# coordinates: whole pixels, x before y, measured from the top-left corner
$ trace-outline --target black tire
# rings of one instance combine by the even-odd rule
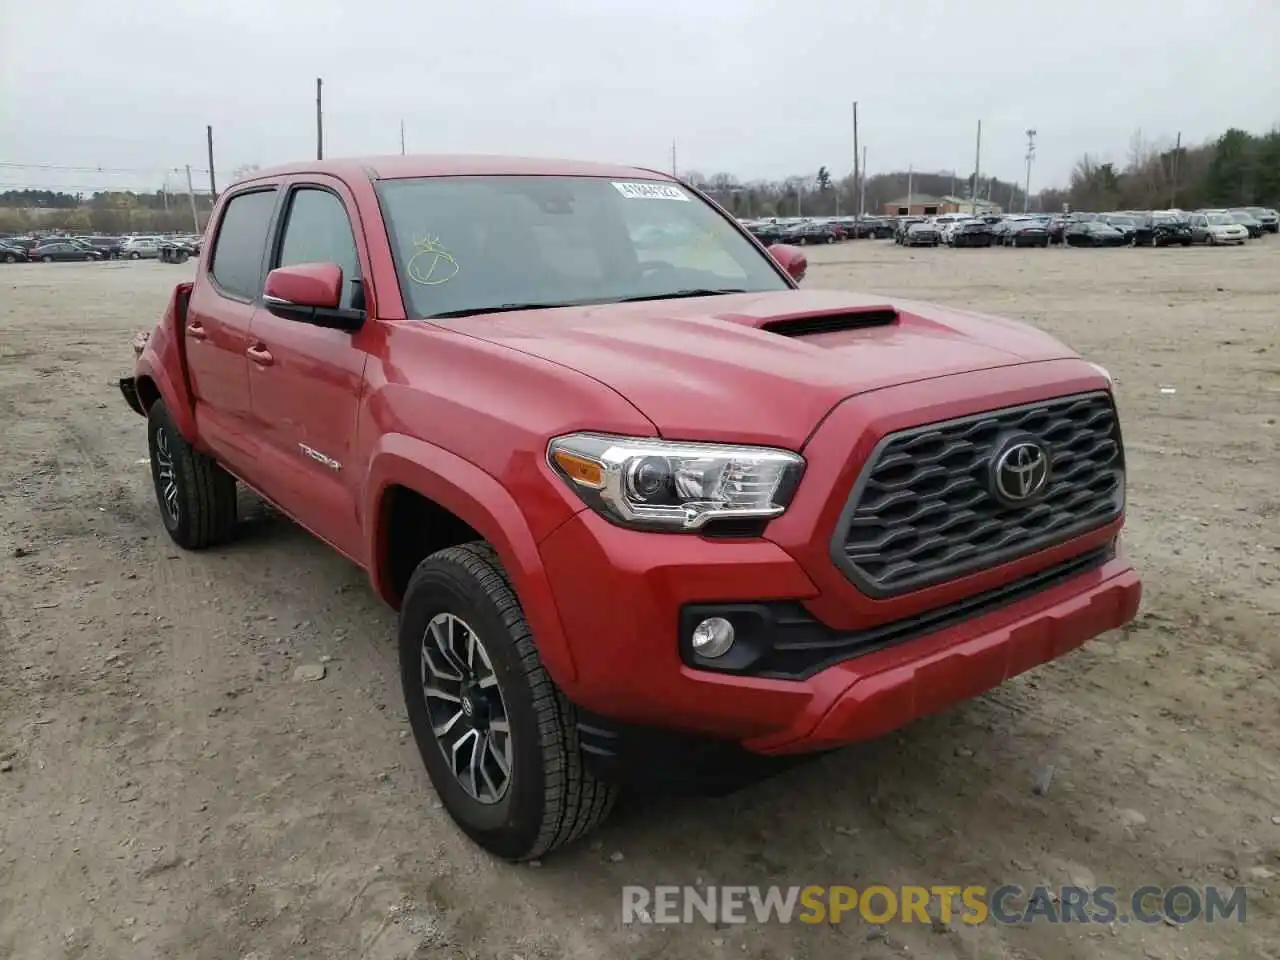
[[[45,255],[41,257],[43,263],[52,263],[55,259],[50,255]]]
[[[1190,247],[1192,244],[1192,240],[1181,240],[1181,246],[1185,248],[1186,247]]]
[[[5,263],[12,264],[17,262],[17,257],[13,254],[6,254],[5,259]]]
[[[128,258],[133,260],[137,260],[141,257],[140,253],[136,251],[129,252]]]
[[[234,535],[237,516],[236,481],[210,457],[192,447],[177,430],[163,400],[157,400],[148,412],[148,443],[153,481],[162,521],[171,539],[183,549],[198,550],[225,542]]]
[[[617,787],[596,779],[585,767],[577,738],[576,711],[545,672],[518,600],[494,550],[486,543],[474,542],[438,551],[422,561],[410,579],[399,615],[399,652],[405,704],[420,754],[441,803],[459,828],[477,844],[498,857],[514,862],[537,858],[586,834],[606,818],[616,798]],[[450,613],[472,629],[497,680],[498,698],[508,723],[509,776],[501,793],[485,802],[472,795],[459,779],[435,734],[423,682],[423,649],[433,617]]]
[[[88,253],[84,255],[83,260],[87,262],[92,262],[97,258],[92,254]]]

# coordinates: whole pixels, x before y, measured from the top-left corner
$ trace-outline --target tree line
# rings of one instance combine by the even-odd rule
[[[871,215],[907,195],[938,197],[949,195],[988,199],[1009,211],[1038,211],[1184,208],[1247,206],[1280,207],[1280,128],[1259,136],[1233,127],[1214,140],[1195,146],[1152,142],[1135,132],[1123,164],[1086,155],[1078,161],[1066,186],[1045,189],[1028,197],[1019,181],[973,173],[896,171],[865,178],[865,211]],[[89,194],[27,189],[0,192],[0,234],[35,229],[57,229],[111,233],[191,230],[191,201],[186,193],[106,191]],[[820,166],[815,174],[775,180],[743,181],[728,173],[683,172],[682,178],[704,190],[733,214],[744,217],[849,215],[855,211],[858,198],[853,176],[833,177],[828,166]],[[211,209],[212,196],[196,193],[195,202],[202,227]],[[238,177],[258,168],[249,164],[234,173]]]

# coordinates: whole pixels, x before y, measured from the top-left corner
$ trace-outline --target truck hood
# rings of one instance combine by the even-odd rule
[[[664,438],[762,443],[798,449],[827,412],[844,398],[885,387],[1011,365],[1075,357],[1075,353],[1052,337],[1022,323],[934,305],[836,291],[792,290],[622,304],[617,303],[482,315],[428,322],[568,367],[613,388],[649,419]]]

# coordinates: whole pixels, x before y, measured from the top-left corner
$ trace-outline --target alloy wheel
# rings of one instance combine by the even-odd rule
[[[176,525],[180,518],[179,498],[173,459],[170,449],[168,435],[162,427],[158,427],[155,432],[155,458],[158,483],[166,512],[172,524]]]
[[[440,613],[431,620],[421,641],[421,682],[428,716],[437,742],[452,773],[470,797],[484,804],[498,803],[506,794],[511,782],[512,752],[509,718],[500,685],[482,641],[467,622],[450,613]]]

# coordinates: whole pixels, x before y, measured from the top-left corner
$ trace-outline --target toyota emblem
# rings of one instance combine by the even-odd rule
[[[1007,443],[995,458],[992,477],[995,491],[1000,499],[1011,505],[1021,505],[1036,498],[1047,489],[1050,475],[1050,452],[1041,442],[1030,438],[1022,438]]]

